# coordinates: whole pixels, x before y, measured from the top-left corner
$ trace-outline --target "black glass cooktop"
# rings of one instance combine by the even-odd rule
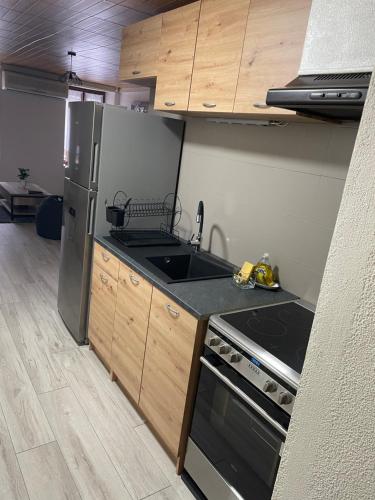
[[[314,317],[314,313],[303,307],[295,303],[285,304],[221,315],[221,318],[244,335],[263,348],[297,372],[301,373]]]

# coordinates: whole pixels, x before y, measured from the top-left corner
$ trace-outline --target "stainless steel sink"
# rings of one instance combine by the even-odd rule
[[[185,282],[199,280],[214,279],[232,276],[232,267],[218,262],[205,254],[204,255],[196,254],[188,254],[164,256],[146,257],[151,264],[165,275],[165,281],[168,283]]]

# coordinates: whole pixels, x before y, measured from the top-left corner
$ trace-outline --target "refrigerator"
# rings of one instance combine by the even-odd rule
[[[74,102],[69,104],[69,157],[64,186],[64,206],[58,293],[58,310],[66,326],[77,343],[81,345],[87,343],[87,325],[93,244],[95,235],[107,235],[111,226],[106,222],[105,211],[106,204],[112,205],[114,193],[121,188],[129,197],[140,199],[163,199],[168,192],[176,195],[184,130],[184,121],[151,114],[128,111],[121,107],[90,102]]]

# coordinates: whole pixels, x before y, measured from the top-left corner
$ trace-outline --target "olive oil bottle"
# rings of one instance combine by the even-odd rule
[[[257,282],[263,285],[270,286],[274,286],[274,280],[272,268],[270,264],[269,253],[265,253],[256,265],[254,271],[254,275]]]

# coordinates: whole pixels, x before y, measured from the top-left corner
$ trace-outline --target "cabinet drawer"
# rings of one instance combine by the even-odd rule
[[[141,409],[172,455],[177,458],[180,452],[181,434],[184,417],[198,321],[159,291],[154,288],[151,307],[148,333],[141,388],[140,403]]]
[[[152,285],[125,265],[120,263],[118,287],[117,302],[114,326],[114,333],[112,347],[112,370],[133,399],[138,404],[143,366],[152,292]]]
[[[117,281],[118,277],[120,261],[112,254],[103,247],[97,243],[95,243],[94,248],[94,266],[98,266],[106,273],[112,278]]]
[[[106,363],[110,364],[112,346],[113,326],[116,306],[117,286],[117,281],[113,279],[110,275],[106,273],[98,266],[94,265],[93,269],[90,306],[89,325],[88,333],[89,339],[94,345],[101,355]]]

